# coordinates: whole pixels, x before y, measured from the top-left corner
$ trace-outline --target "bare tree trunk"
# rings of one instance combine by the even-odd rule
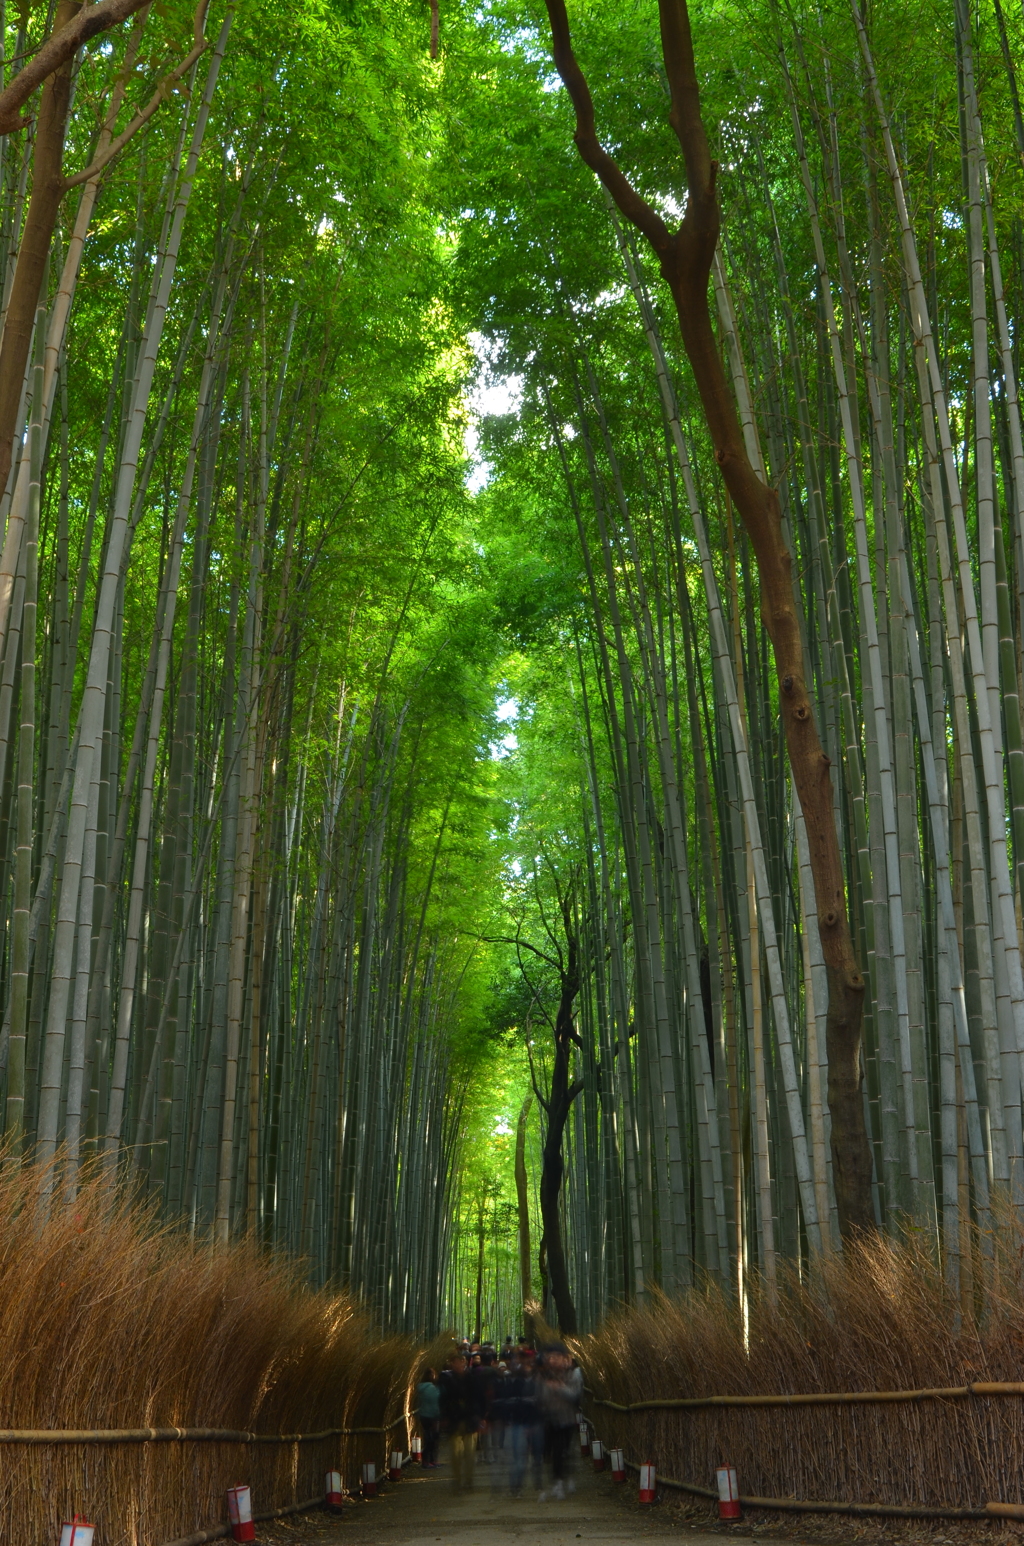
[[[566,964],[561,973],[560,999],[555,1021],[551,1087],[545,1106],[547,1120],[542,1153],[542,1167],[539,1192],[543,1232],[541,1251],[547,1265],[547,1277],[555,1303],[559,1326],[563,1333],[573,1335],[577,1330],[577,1314],[570,1286],[560,1214],[560,1198],[564,1173],[563,1140],[565,1125],[573,1103],[582,1088],[582,1080],[570,1082],[569,1065],[573,1034],[573,1008],[581,985],[577,941],[567,907],[563,904],[567,946]]]
[[[574,103],[577,123],[575,141],[584,160],[602,180],[622,212],[649,241],[674,299],[685,350],[692,366],[719,467],[754,550],[758,569],[763,620],[773,647],[787,748],[806,827],[829,993],[826,1029],[835,1188],[841,1228],[846,1233],[875,1227],[871,1193],[872,1166],[861,1093],[860,1045],[865,983],[855,953],[848,917],[828,758],[819,738],[808,690],[790,555],[783,536],[778,495],[757,476],[750,460],[714,332],[708,300],[708,288],[718,236],[717,164],[711,159],[701,113],[686,0],[660,0],[662,47],[673,102],[669,116],[686,164],[689,197],[682,225],[674,234],[632,186],[598,141],[591,93],[573,53],[564,0],[547,0],[556,66]]]
[[[44,84],[36,126],[31,194],[0,345],[0,493],[7,485],[35,313],[60,204],[65,190],[62,166],[65,135],[70,101],[72,60],[68,57]],[[53,30],[56,34],[80,12],[82,0],[59,0]]]
[[[528,1185],[525,1152],[528,1116],[532,1105],[532,1097],[527,1097],[524,1101],[517,1123],[514,1169],[517,1199],[520,1284],[523,1306],[532,1299],[532,1272]],[[523,1310],[523,1334],[531,1341],[533,1336],[533,1317]]]
[[[9,1061],[6,1118],[7,1139],[13,1155],[20,1155],[24,1142],[25,1079],[29,973],[31,960],[30,923],[34,802],[36,630],[39,514],[44,428],[42,345],[45,310],[40,306],[37,324],[38,348],[33,411],[29,442],[30,482],[25,540],[25,596],[23,606],[20,733],[19,738],[16,852],[13,923]]]
[[[478,1206],[477,1229],[477,1258],[475,1288],[475,1309],[473,1341],[479,1343],[482,1338],[482,1309],[486,1236],[484,1226],[484,1202],[482,1197]]]

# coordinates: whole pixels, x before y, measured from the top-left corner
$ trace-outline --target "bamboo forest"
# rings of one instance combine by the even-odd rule
[[[238,1248],[358,1304],[380,1335],[518,1337],[526,1304],[563,1335],[593,1334],[610,1314],[699,1291],[746,1308],[872,1239],[911,1239],[965,1315],[1024,1211],[1024,361],[1024,9],[1018,0],[393,0],[6,1],[0,12],[0,1176],[10,1220],[118,1217],[207,1261]]]

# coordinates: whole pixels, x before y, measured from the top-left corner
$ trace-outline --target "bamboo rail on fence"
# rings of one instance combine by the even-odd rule
[[[927,1505],[896,1505],[765,1497],[754,1495],[740,1495],[738,1501],[742,1507],[782,1512],[837,1514],[865,1517],[981,1520],[996,1517],[1024,1519],[1024,1505],[987,1502],[984,1506],[959,1508]],[[656,1476],[658,1485],[715,1501],[719,1498],[718,1490],[660,1475]],[[632,1471],[639,1471],[639,1464],[625,1459],[625,1466]]]
[[[746,1508],[799,1513],[841,1514],[860,1517],[925,1518],[980,1520],[996,1517],[1024,1518],[1024,1505],[989,1503],[977,1508],[961,1508],[924,1505],[894,1505],[763,1497],[754,1495],[739,1495],[738,1502]],[[719,1497],[718,1490],[658,1475],[657,1484],[716,1502]],[[637,1471],[639,1466],[628,1459],[625,1463],[629,1470]]]
[[[282,1434],[259,1434],[248,1431],[210,1428],[151,1428],[83,1430],[30,1430],[0,1429],[0,1444],[55,1445],[215,1442],[238,1444],[291,1444],[323,1442],[336,1438],[386,1434],[415,1415],[408,1410],[381,1426],[361,1426],[329,1429],[310,1433]],[[322,1505],[323,1499],[319,1494],[312,1498],[256,1513],[252,1516],[256,1522],[263,1522],[306,1511]],[[198,1546],[228,1536],[231,1529],[230,1524],[219,1524],[167,1543],[166,1546]]]
[[[955,1399],[973,1396],[1024,1396],[1024,1382],[973,1382],[963,1386],[900,1391],[830,1392],[782,1394],[721,1395],[704,1397],[657,1399],[627,1404],[619,1403],[587,1393],[594,1405],[601,1406],[623,1413],[646,1411],[726,1407],[765,1407],[915,1402],[932,1399]]]
[[[387,1433],[414,1414],[407,1411],[383,1426],[327,1429],[320,1432],[301,1434],[263,1435],[241,1430],[224,1430],[209,1428],[147,1428],[116,1430],[0,1430],[0,1443],[57,1444],[179,1442],[204,1442],[291,1444],[309,1442],[322,1442],[332,1438]]]
[[[625,1404],[596,1396],[589,1388],[584,1391],[591,1404],[623,1414],[693,1409],[795,1407],[907,1403],[973,1397],[1024,1396],[1024,1382],[995,1382],[975,1381],[963,1386],[930,1388],[902,1391],[829,1392],[680,1398],[663,1398]],[[739,1495],[741,1507],[785,1512],[834,1514],[858,1517],[979,1520],[1001,1518],[1024,1521],[1024,1505],[992,1501],[976,1507],[953,1507],[864,1503]],[[658,1474],[658,1485],[713,1501],[718,1499],[718,1490]],[[631,1471],[640,1469],[636,1462],[624,1460]]]

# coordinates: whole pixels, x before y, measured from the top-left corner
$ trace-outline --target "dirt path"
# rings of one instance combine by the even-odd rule
[[[566,1500],[540,1502],[532,1489],[517,1501],[508,1495],[501,1470],[478,1463],[472,1494],[453,1494],[449,1465],[430,1473],[408,1466],[403,1480],[373,1501],[352,1501],[338,1518],[317,1512],[258,1526],[260,1546],[572,1546],[596,1543],[600,1546],[658,1546],[670,1539],[687,1546],[876,1546],[1020,1546],[1021,1535],[1001,1521],[961,1524],[944,1521],[870,1520],[759,1514],[731,1527],[717,1522],[709,1505],[679,1493],[665,1492],[658,1503],[647,1510],[637,1504],[635,1474],[620,1487],[577,1458],[574,1495]]]
[[[349,1504],[340,1519],[308,1514],[260,1528],[259,1539],[273,1545],[314,1543],[318,1546],[457,1546],[576,1546],[576,1541],[614,1546],[684,1537],[695,1546],[722,1546],[721,1538],[682,1525],[675,1512],[656,1505],[647,1513],[634,1506],[635,1479],[618,1487],[607,1474],[595,1475],[590,1466],[577,1461],[575,1472],[576,1492],[564,1501],[539,1502],[532,1490],[516,1501],[506,1492],[501,1468],[477,1463],[476,1484],[471,1493],[454,1494],[448,1464],[428,1473],[409,1466],[401,1483],[387,1489],[379,1499]],[[737,1530],[729,1539],[737,1546],[752,1546],[752,1536]]]

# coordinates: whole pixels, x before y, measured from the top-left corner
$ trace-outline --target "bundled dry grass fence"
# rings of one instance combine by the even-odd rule
[[[625,1405],[661,1400],[798,1394],[917,1391],[1024,1380],[1024,1302],[1021,1234],[1006,1226],[979,1256],[978,1297],[971,1305],[949,1291],[924,1244],[876,1239],[825,1261],[811,1277],[784,1280],[776,1294],[756,1293],[746,1316],[716,1289],[623,1311],[577,1345],[592,1395],[589,1415],[606,1443],[621,1445],[631,1461],[655,1460],[660,1474],[702,1488],[714,1487],[716,1466],[732,1462],[747,1497],[976,1511],[990,1501],[1024,1503],[1024,1393],[806,1405],[706,1406],[621,1412],[607,1402]]]
[[[383,1429],[404,1411],[416,1350],[406,1338],[382,1342],[348,1299],[302,1289],[291,1269],[243,1245],[214,1251],[156,1227],[144,1212],[107,1194],[98,1178],[87,1181],[72,1200],[52,1203],[45,1222],[41,1203],[48,1173],[41,1167],[21,1169],[0,1159],[0,1430],[0,1541],[45,1545],[59,1538],[59,1522],[77,1510],[98,1524],[97,1546],[160,1546],[223,1522],[225,1488],[239,1481],[251,1484],[256,1512],[322,1496],[326,1470],[341,1469],[347,1487],[355,1486],[363,1459],[383,1465],[388,1441]],[[142,1429],[230,1429],[238,1439],[70,1442],[11,1438],[13,1433]],[[368,1430],[287,1443],[243,1440],[242,1433],[264,1436],[319,1434],[336,1430]]]

